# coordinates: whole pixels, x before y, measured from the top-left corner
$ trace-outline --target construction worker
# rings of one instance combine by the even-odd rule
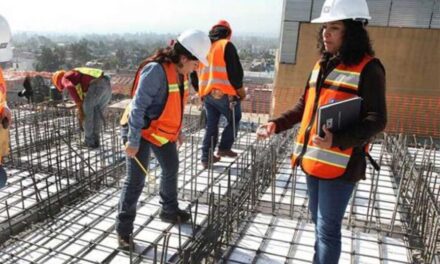
[[[12,120],[11,116],[11,112],[7,105],[6,98],[6,83],[3,76],[3,72],[0,66],[0,188],[5,187],[7,180],[7,175],[5,170],[3,167],[3,156],[7,155],[9,151],[9,134],[8,127]],[[10,46],[11,34],[10,28],[5,18],[0,15],[0,62],[6,62],[12,60],[12,50]]]
[[[162,206],[159,216],[162,221],[174,223],[180,219],[181,224],[189,221],[191,216],[187,211],[179,209],[177,197],[177,176],[179,163],[176,142],[182,144],[181,130],[182,126],[183,110],[189,94],[188,85],[188,75],[199,67],[199,62],[207,64],[206,57],[209,51],[211,44],[207,34],[197,30],[186,30],[169,46],[159,50],[153,55],[142,62],[138,68],[132,88],[132,100],[121,120],[123,140],[127,157],[127,174],[121,193],[116,224],[119,248],[126,250],[130,248],[129,237],[133,231],[133,223],[135,219],[137,202],[144,186],[146,171],[149,167],[150,151],[152,150],[161,167],[162,172],[159,191],[160,201]]]
[[[111,90],[110,77],[104,74],[104,72],[100,69],[82,67],[67,71],[62,70],[55,72],[52,77],[52,82],[60,92],[66,88],[77,106],[79,125],[81,129],[84,129],[85,137],[83,146],[92,149],[98,148],[100,144],[99,137],[103,116],[103,112],[110,101],[111,97]]]
[[[323,23],[319,36],[319,43],[321,58],[315,65],[308,80],[304,94],[293,108],[259,128],[257,132],[258,136],[263,138],[290,128],[297,123],[302,122],[296,139],[292,161],[293,168],[299,165],[307,176],[308,204],[312,219],[315,224],[315,251],[313,263],[324,263],[329,264],[338,263],[341,250],[341,225],[345,210],[357,181],[365,178],[367,148],[369,140],[384,129],[387,121],[385,91],[385,70],[381,63],[374,55],[368,34],[365,28],[370,17],[366,0],[326,0],[319,18],[312,20],[312,23]],[[330,102],[351,98],[357,96],[363,98],[359,120],[346,130],[332,133],[324,126],[325,137],[317,136],[316,108]]]
[[[232,30],[228,22],[224,20],[221,20],[211,28],[209,34],[212,44],[208,59],[209,65],[201,65],[198,72],[198,86],[193,84],[203,102],[204,109],[206,113],[206,129],[203,140],[201,161],[204,168],[208,167],[210,160],[210,152],[214,153],[216,147],[218,142],[219,127],[219,120],[221,115],[225,116],[228,122],[223,131],[217,154],[212,156],[212,163],[218,162],[221,157],[236,157],[238,154],[231,149],[236,137],[241,117],[241,106],[240,101],[244,99],[246,95],[243,86],[243,70],[235,47],[230,40],[232,34]]]

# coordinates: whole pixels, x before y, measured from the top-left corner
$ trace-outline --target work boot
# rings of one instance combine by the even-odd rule
[[[117,238],[118,242],[118,249],[122,251],[129,252],[130,250],[130,237],[128,236],[122,236],[118,234]],[[135,251],[135,244],[133,241],[132,246],[132,250]]]
[[[99,148],[99,144],[89,144],[85,142],[82,142],[81,144],[81,148],[85,148],[89,149],[93,150],[91,149],[95,149]]]
[[[229,157],[233,158],[237,157],[237,153],[229,149],[230,150],[221,150],[219,149],[217,153],[218,156],[223,157]]]
[[[180,217],[180,223],[184,223],[188,222],[191,218],[191,214],[185,210],[177,209],[177,211],[173,213],[168,213],[162,210],[161,211],[159,217],[160,217],[162,221],[170,223],[177,223],[178,221],[178,217]]]
[[[213,155],[213,159],[212,162],[213,164],[218,162],[222,159],[220,157]],[[207,161],[202,161],[203,168],[206,169],[209,167],[209,162]]]

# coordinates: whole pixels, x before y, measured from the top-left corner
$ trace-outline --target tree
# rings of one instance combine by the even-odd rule
[[[55,48],[55,52],[50,48],[46,46],[43,46],[41,50],[41,54],[37,56],[37,61],[35,65],[35,67],[37,71],[48,71],[52,72],[60,69],[61,67],[64,63],[65,55],[65,51],[64,51],[60,48]]]
[[[137,46],[133,51],[133,56],[132,60],[134,65],[132,65],[133,68],[137,68],[140,63],[145,59],[151,55],[151,53],[148,48],[141,46]]]
[[[118,48],[115,55],[116,57],[118,66],[121,68],[125,67],[127,64],[127,56],[123,48]]]
[[[61,64],[64,64],[66,60],[66,49],[64,47],[58,46],[54,48],[53,52],[56,56]]]
[[[104,62],[103,69],[106,70],[112,70],[117,68],[117,64],[118,62],[116,58],[117,57],[113,57],[109,59],[106,59]]]
[[[79,66],[83,65],[88,61],[94,58],[92,56],[88,46],[89,42],[85,39],[81,39],[79,42],[71,44],[70,47],[71,54],[72,58],[72,61],[73,65]]]

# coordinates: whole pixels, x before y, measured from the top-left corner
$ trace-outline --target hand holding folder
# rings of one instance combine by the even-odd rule
[[[361,107],[362,97],[355,97],[349,99],[343,100],[328,104],[320,106],[318,109],[317,130],[317,134],[321,137],[325,136],[323,129],[324,124],[329,131],[333,133],[346,129],[355,123],[359,120]]]

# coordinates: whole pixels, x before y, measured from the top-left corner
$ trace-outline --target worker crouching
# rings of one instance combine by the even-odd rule
[[[103,112],[110,101],[111,97],[111,90],[110,77],[104,74],[103,70],[85,67],[81,67],[68,71],[58,71],[53,74],[52,81],[59,91],[67,89],[70,95],[74,101],[77,107],[79,124],[80,128],[84,130],[85,136],[83,146],[93,149],[99,147],[100,143],[99,138],[100,130],[103,119]]]

